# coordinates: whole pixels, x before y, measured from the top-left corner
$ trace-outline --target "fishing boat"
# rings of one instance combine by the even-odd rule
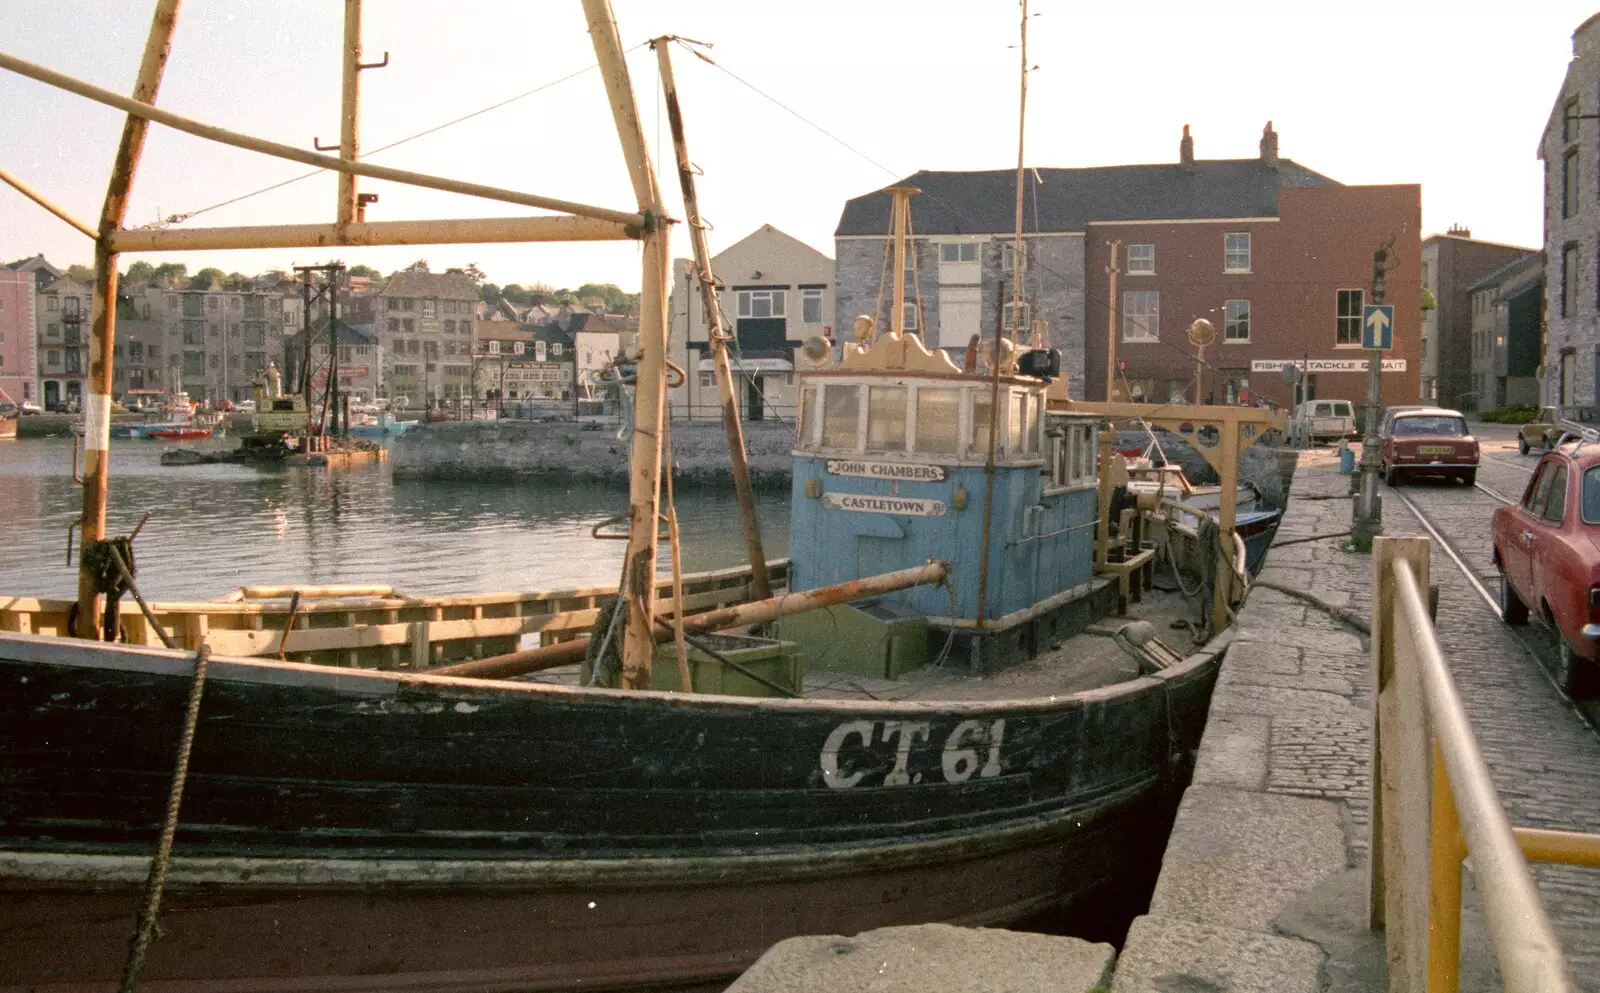
[[[0,599],[0,992],[112,989],[132,975],[149,991],[474,991],[599,989],[725,982],[783,937],[923,922],[1002,926],[1146,885],[1191,768],[1227,635],[1171,647],[1155,634],[1203,604],[1143,588],[1158,545],[1190,541],[1185,560],[1214,562],[1215,617],[1243,593],[1227,485],[1215,529],[1171,530],[1151,544],[1111,446],[1110,409],[1065,400],[1057,353],[994,335],[957,363],[905,329],[899,278],[888,328],[863,315],[843,349],[807,347],[794,454],[790,561],[766,562],[749,500],[741,501],[751,566],[711,577],[681,575],[670,484],[663,501],[666,245],[648,216],[660,202],[609,3],[585,0],[590,30],[638,192],[640,214],[594,213],[596,235],[641,239],[645,265],[630,484],[623,580],[611,588],[417,599],[386,588],[241,588],[215,602],[149,603],[118,565],[134,540],[104,538],[104,447],[87,463],[81,600]],[[665,44],[658,49],[701,291],[715,294]],[[1246,435],[1242,415],[1193,407],[1183,425],[1220,434],[1225,455]],[[903,271],[908,189],[895,188],[895,272]],[[175,4],[161,0],[147,52],[167,51]],[[346,18],[347,89],[358,76],[360,18]],[[402,231],[369,224],[363,242],[416,243],[415,221]],[[710,335],[719,394],[732,396],[725,344]],[[468,242],[485,230],[464,219],[433,231]],[[660,520],[672,550],[670,574],[655,575]],[[353,211],[356,171],[376,168],[336,159]],[[104,445],[107,401],[94,394],[95,442]],[[135,592],[140,612],[118,613],[125,587]],[[134,162],[125,142],[114,176]],[[324,245],[355,235],[330,227]],[[743,450],[730,442],[738,483]]]
[[[348,433],[361,437],[398,437],[419,423],[414,420],[396,420],[386,410],[372,414],[366,415],[357,423],[350,426]]]
[[[144,431],[144,437],[153,439],[186,441],[203,439],[212,437],[214,432],[213,427],[189,423],[175,423],[150,426]]]

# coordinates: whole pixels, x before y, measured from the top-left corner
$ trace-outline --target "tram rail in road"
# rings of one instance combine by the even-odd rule
[[[1490,592],[1456,547],[1429,518],[1426,512],[1410,494],[1391,487],[1387,495],[1396,498],[1410,510],[1435,544],[1455,566],[1497,619],[1504,623],[1497,595]],[[1508,627],[1528,655],[1529,659],[1563,699],[1570,699],[1562,693],[1543,658],[1553,650],[1553,646],[1539,643],[1548,639],[1548,633],[1538,619],[1530,617],[1530,625],[1520,629]],[[1600,700],[1570,700],[1581,718],[1596,732],[1600,734]],[[1475,484],[1475,488],[1501,503],[1509,505],[1516,502],[1481,484]]]

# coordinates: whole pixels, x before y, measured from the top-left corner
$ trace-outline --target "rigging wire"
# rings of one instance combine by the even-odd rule
[[[452,120],[436,125],[406,137],[363,153],[357,159],[365,159],[438,132],[499,109],[599,68],[598,62]],[[301,181],[331,170],[316,169],[253,191],[192,211],[170,215],[164,219],[140,229],[158,228],[185,222],[197,216]],[[643,42],[624,52],[630,53],[646,46],[649,42]]]

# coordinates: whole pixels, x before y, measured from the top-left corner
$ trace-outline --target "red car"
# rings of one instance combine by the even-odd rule
[[[1480,454],[1477,440],[1469,433],[1465,419],[1460,412],[1442,408],[1419,407],[1394,410],[1380,428],[1380,448],[1385,481],[1393,487],[1403,479],[1424,475],[1458,478],[1469,486],[1475,483]]]
[[[1574,697],[1592,684],[1593,669],[1600,650],[1600,443],[1565,443],[1543,457],[1519,504],[1495,509],[1492,524],[1493,559],[1501,575],[1501,612],[1508,625],[1525,625],[1532,611],[1557,634],[1562,647],[1556,677],[1563,690]]]

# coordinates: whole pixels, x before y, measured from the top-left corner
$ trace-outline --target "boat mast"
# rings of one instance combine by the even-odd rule
[[[1027,50],[1028,0],[1020,0],[1021,12],[1020,39],[1021,57],[1017,170],[1016,183],[1012,297],[1010,318],[1012,343],[1018,339],[1026,258],[1024,251],[1023,234],[1025,174],[1024,163],[1025,119],[1027,96],[1027,80],[1029,69]]]
[[[621,595],[628,605],[622,652],[622,688],[648,689],[655,642],[655,572],[660,495],[661,445],[667,329],[666,295],[669,281],[669,248],[670,224],[652,164],[610,0],[583,0],[584,10],[639,209],[643,216],[641,308],[635,402],[635,428],[630,459],[630,524]]]
[[[914,187],[898,186],[889,189],[893,197],[891,208],[893,303],[889,326],[897,340],[904,334],[904,321],[906,254],[908,247],[906,243],[910,209],[909,197],[922,191]]]
[[[118,253],[113,250],[110,235],[123,226],[132,184],[140,160],[148,125],[146,120],[130,113],[125,123],[103,205],[95,246],[95,282],[93,295],[89,374],[85,399],[85,419],[81,546],[85,549],[104,539],[109,465],[109,430],[118,284]],[[158,0],[131,97],[141,103],[154,104],[169,54],[181,0]],[[80,553],[77,618],[73,635],[98,638],[98,577]]]
[[[733,477],[752,574],[753,590],[756,600],[771,597],[770,583],[749,474],[746,448],[727,348],[728,334],[723,324],[705,231],[699,208],[693,169],[687,150],[685,131],[668,49],[675,37],[669,35],[652,40],[651,45],[656,50],[683,198],[686,218],[707,326],[707,332]]]

